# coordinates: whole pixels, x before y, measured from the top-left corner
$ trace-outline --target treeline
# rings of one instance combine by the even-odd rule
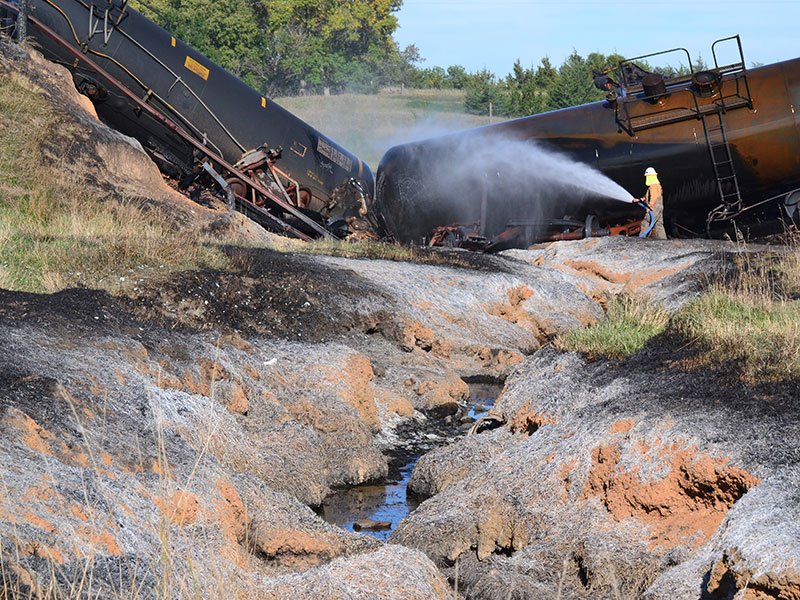
[[[459,84],[466,92],[465,107],[468,112],[479,114],[489,114],[490,110],[497,116],[516,117],[577,105],[602,99],[606,94],[593,85],[593,70],[602,71],[624,59],[617,54],[607,55],[592,53],[585,58],[574,52],[558,67],[554,66],[547,57],[543,58],[536,67],[523,67],[519,60],[514,64],[511,72],[501,79],[487,69],[468,75]]]
[[[223,0],[132,0],[132,5],[162,26],[256,88],[272,96],[322,92],[325,87],[332,91],[375,92],[383,86],[408,80],[419,57],[415,46],[401,51],[392,37],[398,25],[396,14],[403,0]]]
[[[524,67],[518,60],[509,74],[502,78],[487,70],[469,73],[463,66],[423,68],[419,49],[414,44],[400,50],[393,36],[399,24],[395,15],[403,0],[196,0],[131,0],[135,7],[219,64],[267,95],[278,96],[330,92],[374,93],[386,86],[402,86],[427,89],[460,89],[465,91],[465,109],[470,113],[515,117],[600,100],[605,94],[593,86],[592,71],[616,65],[623,57],[592,52],[585,58],[574,52],[557,68],[545,56],[536,67]]]
[[[470,113],[486,115],[492,114],[511,118],[574,106],[603,99],[608,93],[594,86],[594,76],[596,72],[609,72],[612,78],[616,77],[616,68],[624,59],[623,55],[613,54],[591,53],[585,58],[574,51],[559,67],[555,67],[547,57],[542,58],[537,67],[523,67],[520,60],[516,60],[511,72],[501,79],[487,69],[468,74],[462,66],[452,66],[446,69],[436,67],[428,69],[415,69],[411,84],[416,87],[429,88],[452,88],[465,90],[465,109]],[[643,61],[637,61],[637,66],[646,71],[659,72],[668,77],[688,74],[688,67],[654,67]],[[702,70],[707,67],[701,57],[694,66],[695,70]]]

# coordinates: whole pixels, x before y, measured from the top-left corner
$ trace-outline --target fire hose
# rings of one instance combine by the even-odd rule
[[[655,214],[651,208],[644,202],[636,203],[643,207],[646,211],[650,222],[647,228],[639,234],[639,237],[644,238],[648,236],[655,226],[656,222]]]

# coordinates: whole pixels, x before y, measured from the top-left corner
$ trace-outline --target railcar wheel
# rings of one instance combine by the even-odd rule
[[[301,208],[307,208],[311,205],[312,193],[306,188],[300,188],[299,193],[299,198],[298,200],[297,190],[293,187],[288,187],[287,192],[292,204]]]
[[[232,178],[226,181],[230,186],[233,192],[238,196],[247,198],[248,187],[245,182],[238,178]]]

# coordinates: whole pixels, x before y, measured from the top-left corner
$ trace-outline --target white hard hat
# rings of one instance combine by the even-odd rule
[[[648,167],[645,171],[644,175],[646,176],[653,175],[657,175],[657,174],[656,170],[652,167]]]

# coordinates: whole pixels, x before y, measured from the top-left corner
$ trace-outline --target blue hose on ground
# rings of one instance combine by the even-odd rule
[[[644,231],[640,232],[639,237],[644,238],[648,236],[653,229],[656,223],[655,215],[653,211],[646,203],[642,202],[638,202],[639,205],[643,207],[646,211],[649,217],[650,223],[648,227]]]

